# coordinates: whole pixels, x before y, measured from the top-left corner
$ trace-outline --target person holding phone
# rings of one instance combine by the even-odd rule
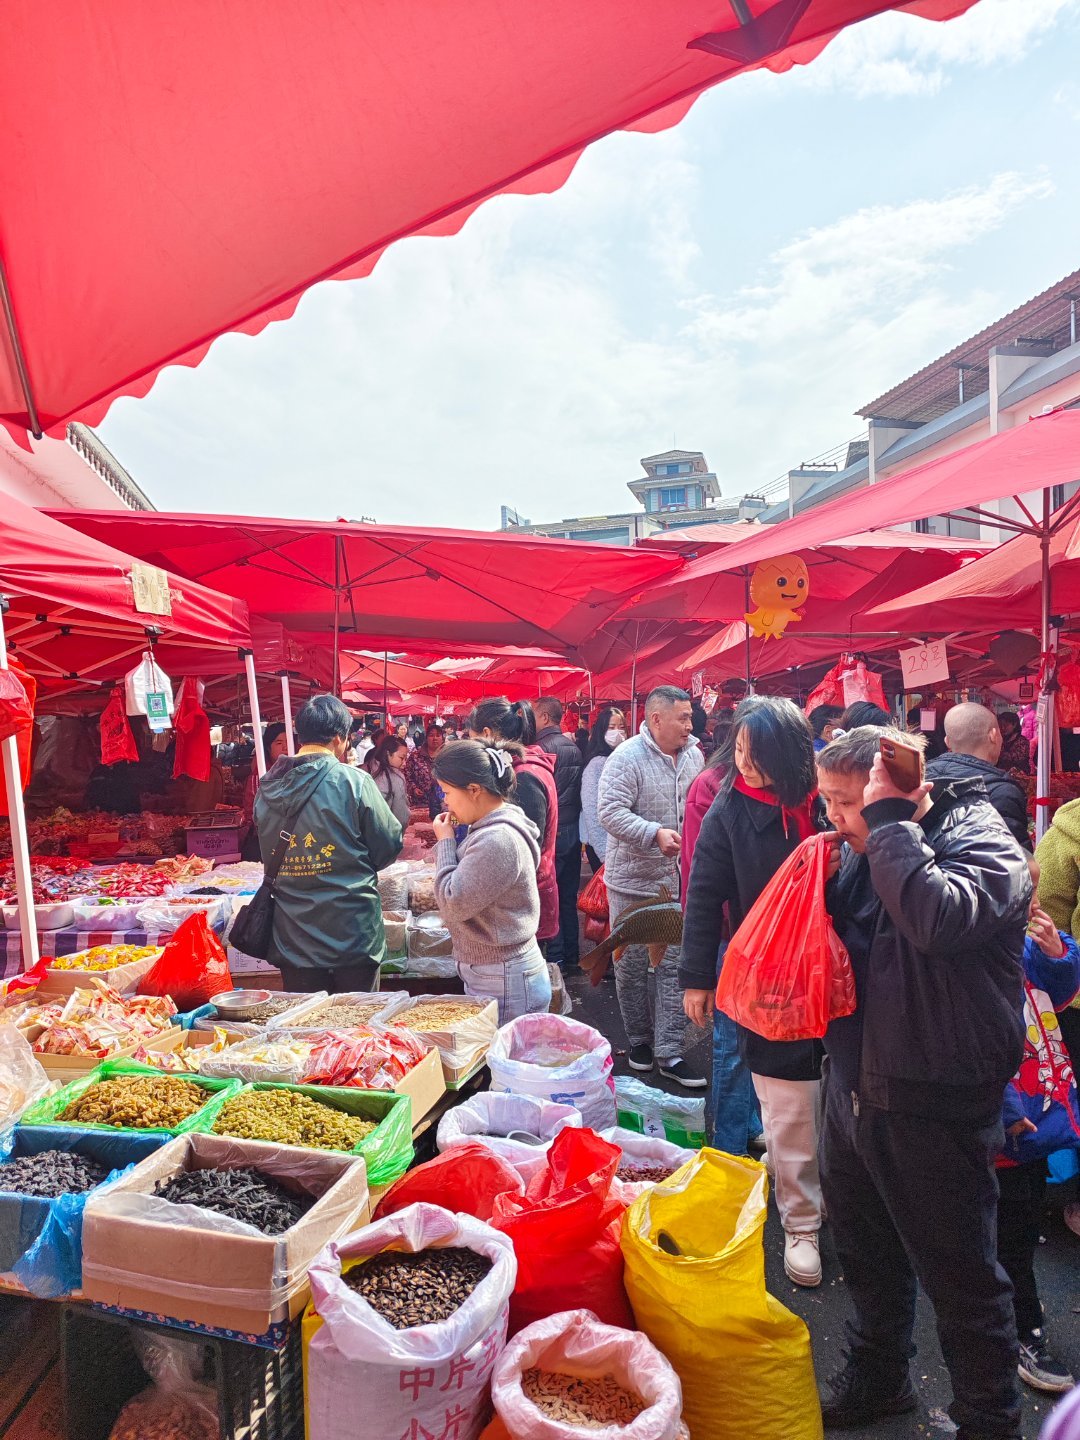
[[[868,725],[837,738],[817,756],[818,788],[838,838],[826,903],[855,973],[857,1004],[854,1014],[832,1022],[826,1033],[825,1099],[820,1154],[822,1184],[829,1220],[854,1312],[845,1363],[828,1383],[823,1399],[824,1428],[858,1428],[916,1408],[910,1375],[917,1282],[930,1299],[953,1388],[957,1440],[1020,1440],[1019,1355],[1012,1287],[997,1257],[997,1157],[1003,1148],[1002,1096],[1024,1055],[1022,954],[1032,888],[1024,853],[993,811],[980,780],[922,781],[907,755],[919,738]]]

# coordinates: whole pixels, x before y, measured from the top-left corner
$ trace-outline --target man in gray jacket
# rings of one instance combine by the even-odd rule
[[[692,733],[691,698],[683,689],[662,685],[648,694],[641,732],[616,748],[605,764],[599,787],[598,818],[609,836],[604,870],[612,924],[633,903],[656,898],[663,885],[674,899],[680,892],[679,856],[686,795],[703,764],[700,748]],[[650,1072],[657,1061],[663,1075],[691,1089],[705,1088],[706,1078],[696,1075],[681,1055],[686,1024],[678,975],[679,946],[669,946],[656,970],[653,1014],[650,1019],[648,984],[651,967],[645,946],[630,946],[614,966],[619,1005],[630,1045],[629,1067]]]

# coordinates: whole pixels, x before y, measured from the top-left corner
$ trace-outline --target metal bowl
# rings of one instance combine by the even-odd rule
[[[215,996],[211,1003],[218,1014],[223,1018],[229,1020],[242,1020],[260,1005],[273,998],[274,992],[264,989],[242,989],[228,992]]]

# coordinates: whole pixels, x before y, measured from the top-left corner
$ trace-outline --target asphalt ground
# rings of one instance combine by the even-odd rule
[[[832,1373],[840,1363],[848,1304],[827,1223],[822,1232],[821,1247],[824,1276],[822,1285],[813,1291],[792,1285],[783,1272],[783,1233],[772,1200],[765,1232],[766,1283],[771,1294],[804,1319],[809,1327],[818,1381]],[[1042,1244],[1036,1261],[1039,1290],[1046,1314],[1046,1327],[1056,1354],[1068,1364],[1074,1375],[1080,1375],[1080,1238],[1067,1229],[1061,1217],[1063,1203],[1076,1195],[1075,1181],[1066,1186],[1050,1187]],[[911,1370],[920,1401],[916,1413],[856,1431],[834,1432],[858,1440],[925,1440],[955,1433],[946,1413],[952,1395],[935,1330],[932,1309],[920,1291],[916,1322],[917,1355]],[[595,990],[581,972],[568,974],[565,982],[574,1002],[574,1016],[598,1028],[612,1042],[616,1074],[630,1074],[626,1061],[627,1045],[616,998],[612,971]],[[1024,1395],[1023,1440],[1036,1440],[1054,1399],[1021,1385]],[[711,1033],[689,1026],[684,1057],[704,1076],[710,1073]],[[677,1093],[690,1093],[654,1074],[636,1077]],[[747,1418],[746,1440],[753,1440],[752,1420]]]

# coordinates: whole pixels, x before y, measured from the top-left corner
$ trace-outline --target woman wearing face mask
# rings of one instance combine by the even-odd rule
[[[579,833],[593,873],[599,870],[604,861],[608,836],[598,819],[597,808],[600,779],[605,763],[616,747],[626,739],[626,722],[622,711],[615,707],[609,706],[601,709],[592,727],[585,768],[582,775],[581,790],[581,815],[579,823]]]
[[[812,731],[803,713],[789,700],[753,696],[738,706],[732,728],[730,765],[698,833],[687,891],[680,972],[687,1017],[703,1028],[710,1020],[717,977],[722,958],[726,907],[732,934],[782,863],[801,842],[821,827],[821,804],[817,797]],[[821,1222],[821,1194],[817,1163],[817,1109],[822,1047],[818,1041],[773,1042],[736,1026],[741,1060],[751,1074],[760,1108],[780,1216],[785,1232],[785,1271],[793,1283],[815,1287],[822,1279],[817,1237]],[[716,1146],[744,1154],[749,1136],[743,1132],[714,1136]],[[724,1092],[718,1101],[717,1124],[733,1125]],[[753,1128],[743,1108],[742,1126]]]
[[[368,753],[362,766],[372,777],[379,792],[405,831],[408,827],[411,815],[408,799],[405,767],[409,752],[405,740],[394,735],[386,735],[373,750]]]
[[[515,788],[512,747],[462,740],[442,751],[435,761],[435,776],[446,797],[448,810],[435,819],[436,855],[435,893],[443,921],[449,931],[466,995],[498,1000],[500,1026],[522,1014],[549,1009],[551,988],[546,965],[536,940],[541,907],[536,875],[540,852],[538,831],[519,806],[511,803]],[[454,838],[457,824],[469,825],[469,832],[459,845]]]

